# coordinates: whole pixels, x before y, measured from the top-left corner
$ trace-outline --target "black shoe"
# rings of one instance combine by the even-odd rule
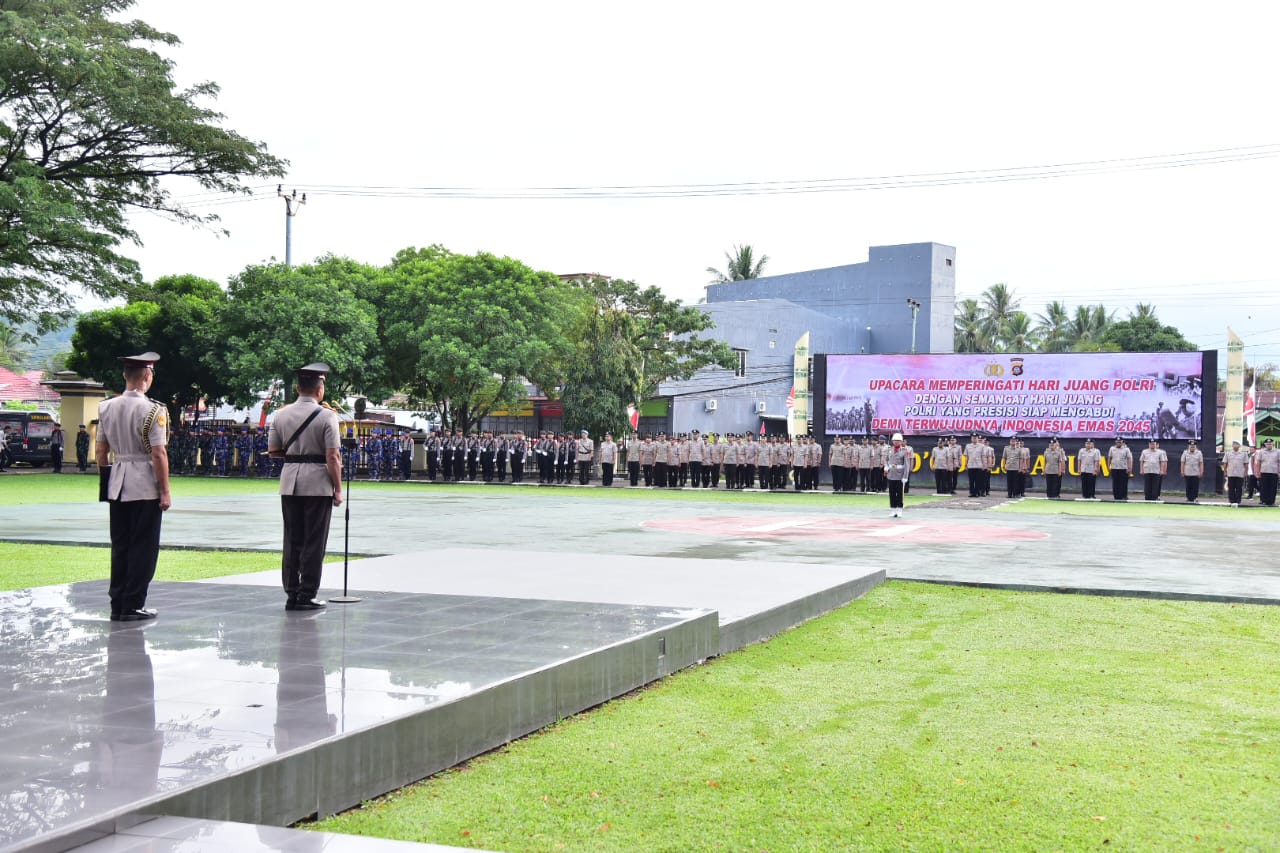
[[[134,609],[111,614],[111,621],[128,622],[142,621],[155,619],[158,611],[145,609]]]
[[[327,603],[323,600],[309,599],[298,599],[288,601],[285,606],[286,611],[311,611],[323,609],[327,607]]]

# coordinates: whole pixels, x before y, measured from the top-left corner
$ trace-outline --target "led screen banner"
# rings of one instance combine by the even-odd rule
[[[1013,436],[1110,439],[1116,436],[1159,439],[1202,439],[1206,423],[1213,424],[1217,410],[1205,414],[1203,376],[1210,378],[1210,409],[1216,407],[1216,359],[1213,353],[1169,353],[827,355],[821,391],[826,435],[871,435],[901,432],[907,435],[955,435],[979,433],[991,436]],[[1213,361],[1206,372],[1206,355]]]

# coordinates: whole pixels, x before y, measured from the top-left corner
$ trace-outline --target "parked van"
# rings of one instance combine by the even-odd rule
[[[0,410],[0,429],[5,435],[7,447],[8,463],[26,462],[35,467],[40,467],[53,460],[50,448],[52,434],[56,421],[49,412]]]

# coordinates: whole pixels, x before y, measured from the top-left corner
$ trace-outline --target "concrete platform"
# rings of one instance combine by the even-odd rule
[[[178,818],[154,818],[125,829],[114,835],[74,848],[77,853],[246,853],[250,851],[288,853],[439,853],[458,853],[460,848],[391,840],[232,822]]]
[[[154,815],[283,826],[314,814],[329,815],[443,769],[726,650],[753,642],[854,599],[884,580],[883,574],[842,567],[545,554],[459,550],[361,560],[357,602],[312,613],[286,613],[276,572],[198,583],[154,583],[148,604],[161,612],[153,623],[112,623],[107,619],[105,580],[0,593],[0,835],[0,849],[62,850],[93,841],[96,849],[209,849],[196,843],[217,828],[209,823],[185,840],[169,835],[178,824],[150,824],[159,834],[135,825]],[[240,829],[238,850],[301,849],[260,840],[246,846]],[[329,567],[326,590],[342,576]],[[315,849],[316,835],[304,834],[305,849]]]

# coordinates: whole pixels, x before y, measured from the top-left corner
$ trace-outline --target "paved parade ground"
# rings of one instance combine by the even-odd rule
[[[891,578],[1087,591],[1182,595],[1212,599],[1280,601],[1280,567],[1272,557],[1280,510],[1252,507],[1117,504],[1052,503],[1034,497],[1012,507],[995,498],[975,503],[960,495],[908,506],[904,519],[889,519],[885,496],[843,496],[839,504],[808,494],[776,494],[767,503],[721,499],[723,491],[703,501],[690,489],[671,500],[672,493],[616,489],[617,498],[597,488],[400,485],[355,482],[350,497],[350,553],[371,556],[469,549],[840,565],[885,572]],[[165,515],[161,547],[280,550],[279,498],[271,494],[182,498],[180,479],[173,509]],[[0,506],[0,529],[8,540],[72,544],[106,544],[105,509],[93,502],[44,506]],[[335,512],[328,553],[343,553],[345,508]],[[332,566],[325,573],[326,595],[342,582]],[[360,565],[352,562],[350,586],[360,587]],[[1133,518],[1136,507],[1159,514]],[[1074,514],[1086,506],[1097,515]]]

